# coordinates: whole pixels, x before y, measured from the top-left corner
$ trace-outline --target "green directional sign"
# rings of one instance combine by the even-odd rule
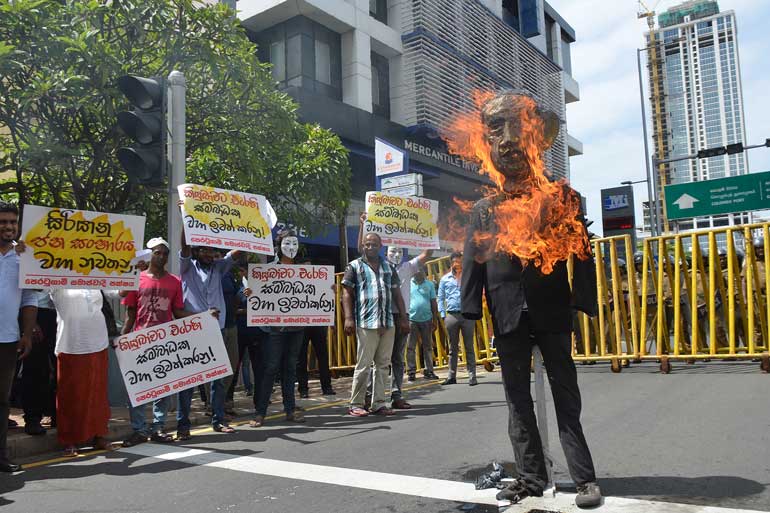
[[[770,209],[770,172],[762,172],[710,180],[669,185],[665,187],[666,211],[669,220],[757,210]]]

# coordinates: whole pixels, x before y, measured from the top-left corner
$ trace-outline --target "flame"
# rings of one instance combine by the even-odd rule
[[[473,239],[481,249],[482,258],[489,259],[496,253],[505,253],[519,258],[524,266],[533,263],[544,274],[550,274],[557,262],[568,259],[572,253],[584,260],[591,255],[585,228],[580,218],[581,202],[576,192],[568,187],[565,180],[551,181],[543,159],[543,151],[548,145],[545,132],[545,122],[532,98],[520,96],[515,107],[521,120],[519,138],[520,150],[530,169],[523,178],[514,183],[508,183],[506,176],[495,167],[492,157],[492,146],[485,136],[486,130],[481,118],[482,106],[497,94],[490,91],[475,91],[473,100],[477,108],[474,112],[458,115],[443,136],[451,153],[480,164],[480,172],[488,176],[495,186],[482,189],[482,196],[490,201],[495,226],[493,230],[476,232]],[[466,211],[468,205],[457,202]]]

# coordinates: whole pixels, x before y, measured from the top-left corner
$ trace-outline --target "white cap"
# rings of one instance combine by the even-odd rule
[[[151,238],[147,243],[147,248],[152,249],[156,247],[157,246],[162,245],[166,246],[166,248],[170,250],[170,246],[168,242],[161,237]]]

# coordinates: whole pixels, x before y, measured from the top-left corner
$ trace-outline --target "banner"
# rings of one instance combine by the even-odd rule
[[[205,312],[123,335],[114,340],[115,353],[132,406],[137,406],[181,391],[192,387],[231,375],[232,371],[217,320],[207,312]]]
[[[231,250],[234,249],[269,255],[274,254],[271,230],[276,222],[276,216],[270,204],[264,196],[191,184],[183,184],[178,186],[179,195],[183,202],[182,211],[186,241],[190,246],[207,246]]]
[[[383,245],[419,249],[439,249],[438,220],[438,201],[415,197],[390,196],[380,192],[366,192],[366,205],[367,219],[364,225],[364,236],[369,233],[375,233],[381,237]]]
[[[250,264],[248,272],[248,285],[253,294],[248,298],[247,321],[248,326],[329,326],[334,324],[335,315],[334,266],[259,264]]]
[[[143,247],[145,217],[25,205],[23,209],[23,220],[21,240],[25,241],[28,249],[20,255],[19,287],[28,289],[53,288],[105,288],[138,289],[139,273],[132,263],[137,250]]]
[[[375,162],[376,176],[380,176],[404,172],[408,169],[406,152],[387,142],[375,137]]]

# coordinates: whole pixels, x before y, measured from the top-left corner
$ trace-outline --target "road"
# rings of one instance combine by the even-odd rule
[[[482,373],[479,387],[468,387],[464,380],[450,387],[418,381],[407,396],[416,408],[389,418],[356,419],[346,416],[342,403],[308,411],[306,425],[291,425],[275,419],[259,429],[241,428],[235,436],[203,431],[185,445],[161,446],[152,443],[68,462],[39,465],[20,474],[0,477],[0,507],[3,512],[245,512],[434,513],[463,511],[498,512],[493,491],[475,492],[470,484],[494,458],[510,463],[512,454],[506,431],[507,413],[499,373]],[[621,511],[620,504],[639,505],[639,511],[675,511],[679,503],[682,512],[702,511],[696,505],[770,511],[770,423],[769,376],[760,373],[757,364],[735,362],[677,365],[671,375],[660,375],[653,363],[635,366],[615,376],[606,365],[578,366],[584,402],[584,429],[592,449],[604,495],[634,500],[604,505],[602,511]],[[557,479],[566,479],[553,413],[549,402],[550,442],[556,463]],[[662,501],[669,504],[652,504],[642,501]],[[567,494],[561,504],[572,501]]]

